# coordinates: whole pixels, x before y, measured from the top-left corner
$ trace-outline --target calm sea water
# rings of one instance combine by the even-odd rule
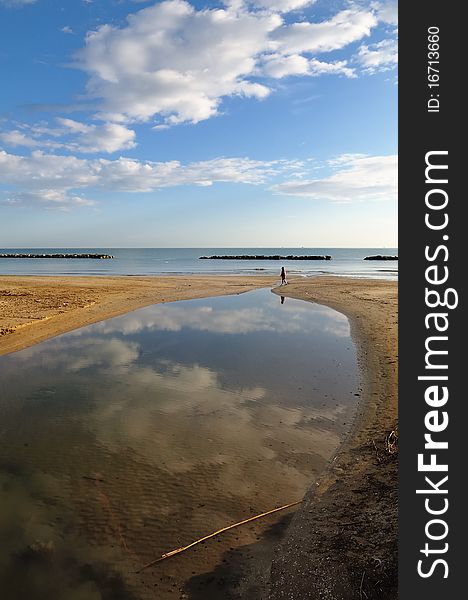
[[[0,253],[86,253],[90,252],[112,254],[115,258],[111,260],[49,259],[0,259],[0,274],[55,275],[151,275],[174,274],[259,274],[277,274],[284,265],[289,275],[311,276],[327,274],[387,279],[397,279],[398,261],[363,261],[365,256],[378,254],[391,255],[399,254],[397,248],[204,248],[40,248],[23,248],[21,249],[0,249]],[[332,255],[332,261],[242,261],[198,260],[201,255],[222,255],[228,254],[303,255]]]
[[[352,424],[359,384],[356,354],[346,317],[326,307],[281,297],[266,289],[235,296],[210,298],[152,306],[66,334],[30,348],[0,358],[0,585],[4,600],[162,600],[187,597],[199,599],[231,597],[221,588],[229,578],[214,575],[219,564],[235,573],[241,560],[247,565],[260,537],[284,517],[284,513],[233,531],[138,574],[138,568],[160,555],[220,528],[266,510],[300,499],[326,464]],[[208,587],[213,586],[218,595],[208,595]]]

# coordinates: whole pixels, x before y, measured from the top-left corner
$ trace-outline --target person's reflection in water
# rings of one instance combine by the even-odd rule
[[[281,304],[284,304],[285,298],[284,296],[281,296]]]

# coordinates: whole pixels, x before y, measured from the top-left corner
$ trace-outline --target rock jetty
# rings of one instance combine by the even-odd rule
[[[296,260],[331,260],[331,255],[298,255],[300,256],[290,255],[285,256],[279,255],[213,255],[211,256],[202,256],[198,259],[209,260]]]
[[[0,258],[11,258],[34,259],[41,258],[64,259],[110,259],[115,258],[111,255],[103,254],[93,254],[89,253],[81,254],[65,254],[61,253],[53,254],[33,254],[10,253],[6,254],[0,254]]]
[[[398,256],[384,255],[374,255],[372,256],[368,256],[363,259],[365,260],[398,260]]]

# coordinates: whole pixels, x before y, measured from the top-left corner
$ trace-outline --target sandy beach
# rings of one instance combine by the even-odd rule
[[[397,465],[393,433],[397,426],[397,283],[393,281],[353,279],[338,277],[321,277],[294,281],[274,291],[282,295],[329,306],[348,316],[357,349],[362,376],[358,412],[352,432],[294,516],[275,556],[271,570],[268,566],[264,572],[262,598],[281,599],[327,598],[331,599],[374,598],[384,599],[396,597]],[[147,277],[70,277],[0,276],[0,354],[11,353],[49,338],[150,304],[228,294],[237,294],[260,287],[274,287],[278,282],[277,278],[261,276],[243,278],[230,276]],[[255,598],[246,591],[244,595],[234,597]],[[249,590],[249,574],[243,590]]]

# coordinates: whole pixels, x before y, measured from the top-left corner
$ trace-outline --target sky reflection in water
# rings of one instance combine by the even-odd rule
[[[263,290],[241,295],[156,305],[73,332],[1,359],[0,494],[3,500],[0,521],[0,588],[8,591],[8,598],[81,600],[99,598],[146,598],[142,580],[134,575],[135,567],[167,550],[251,514],[299,499],[325,464],[350,425],[358,383],[355,349],[350,339],[347,318],[323,306],[287,299],[281,304],[280,297]],[[168,576],[183,579],[207,565],[192,560],[167,567]],[[219,558],[219,548],[206,550],[213,565]]]

